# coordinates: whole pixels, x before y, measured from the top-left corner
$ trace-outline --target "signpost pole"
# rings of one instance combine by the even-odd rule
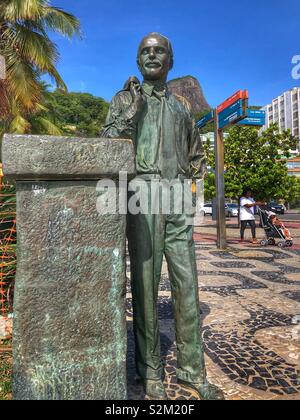
[[[219,119],[217,110],[215,110],[215,157],[216,179],[217,201],[217,243],[218,249],[227,249],[226,229],[225,206],[225,194],[224,171],[224,147],[223,130],[219,128]]]
[[[203,127],[213,120],[215,121],[215,168],[217,199],[217,245],[219,249],[227,249],[225,203],[224,163],[224,145],[223,130],[227,127],[235,124],[262,127],[265,123],[265,112],[260,110],[252,110],[248,108],[249,95],[248,90],[239,90],[215,109],[213,113],[213,109],[198,121],[196,125],[199,129]]]

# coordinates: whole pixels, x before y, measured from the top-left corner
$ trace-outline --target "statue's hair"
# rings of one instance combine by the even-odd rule
[[[141,51],[142,44],[143,44],[145,40],[151,37],[156,36],[157,38],[157,36],[165,40],[167,44],[170,57],[170,69],[172,69],[174,62],[174,54],[172,45],[169,39],[165,36],[157,32],[152,32],[150,33],[144,37],[140,43],[138,50],[137,60],[139,63],[139,58]]]

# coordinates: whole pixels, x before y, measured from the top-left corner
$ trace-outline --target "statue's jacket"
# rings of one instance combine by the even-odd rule
[[[113,98],[107,118],[106,124],[101,135],[103,137],[110,137],[132,139],[135,145],[136,153],[136,169],[138,175],[157,175],[170,180],[180,177],[198,179],[203,178],[205,171],[205,157],[199,131],[195,125],[195,121],[191,114],[189,102],[185,98],[170,93],[165,85],[159,90],[148,82],[144,82],[141,87],[146,100],[146,104],[142,112],[137,113],[133,106],[132,96],[129,90],[122,90]]]

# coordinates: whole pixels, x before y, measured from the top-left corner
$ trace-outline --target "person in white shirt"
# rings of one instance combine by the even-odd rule
[[[243,196],[240,201],[240,210],[241,232],[241,241],[244,242],[244,236],[248,223],[252,232],[253,244],[257,244],[256,233],[255,210],[255,206],[266,205],[262,202],[256,202],[253,198],[251,189],[246,189]]]

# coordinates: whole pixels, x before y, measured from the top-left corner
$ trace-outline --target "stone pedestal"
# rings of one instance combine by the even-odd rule
[[[44,136],[16,136],[6,135],[3,142],[3,173],[9,178],[17,181],[17,271],[14,304],[14,343],[13,391],[15,400],[111,400],[126,399],[126,329],[125,306],[126,281],[125,276],[125,244],[126,216],[117,214],[105,215],[98,213],[96,206],[98,195],[96,188],[98,180],[109,177],[117,182],[120,170],[127,172],[129,180],[134,174],[134,151],[131,141],[116,139],[94,139],[60,138]]]

